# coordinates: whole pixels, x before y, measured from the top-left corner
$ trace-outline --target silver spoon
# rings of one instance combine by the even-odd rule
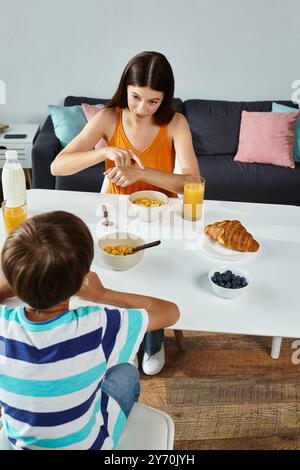
[[[110,226],[113,225],[113,222],[108,219],[108,212],[106,206],[103,204],[102,206],[103,214],[105,218],[105,221],[101,223],[106,226]]]

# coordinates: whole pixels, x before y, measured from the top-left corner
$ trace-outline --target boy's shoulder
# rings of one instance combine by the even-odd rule
[[[0,304],[0,318],[4,318],[7,320],[13,320],[17,318],[20,311],[23,307],[14,307],[2,304],[1,306]]]

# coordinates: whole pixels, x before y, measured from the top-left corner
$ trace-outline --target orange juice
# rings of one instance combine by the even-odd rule
[[[184,219],[191,221],[195,221],[200,219],[202,214],[202,209],[204,196],[205,186],[205,182],[204,178],[200,177],[190,177],[185,180],[184,184],[183,211],[183,215]]]
[[[12,231],[19,225],[26,220],[27,217],[25,203],[23,206],[17,207],[7,207],[3,204],[3,215],[6,234],[8,236],[10,233]]]

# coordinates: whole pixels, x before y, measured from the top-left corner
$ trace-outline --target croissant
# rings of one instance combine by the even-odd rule
[[[256,252],[259,248],[259,244],[240,222],[241,221],[235,220],[226,220],[214,223],[206,226],[204,232],[213,239],[222,245],[233,250],[245,252]]]

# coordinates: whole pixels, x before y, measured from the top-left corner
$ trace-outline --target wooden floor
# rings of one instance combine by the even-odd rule
[[[165,340],[166,354],[166,365],[161,373],[150,378],[141,372],[141,383],[142,389],[140,402],[163,410],[172,416],[175,426],[175,449],[300,449],[300,364],[296,365],[292,363],[292,355],[295,351],[292,347],[293,339],[284,339],[280,357],[277,361],[270,357],[271,338],[207,333],[184,332],[187,352],[178,352],[172,331],[167,331]]]

